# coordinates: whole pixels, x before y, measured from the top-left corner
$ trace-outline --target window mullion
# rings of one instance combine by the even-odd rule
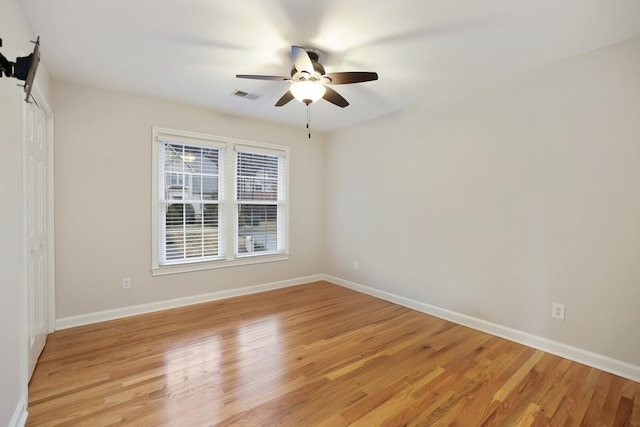
[[[225,192],[227,196],[225,207],[225,252],[227,260],[234,260],[237,246],[237,207],[236,176],[237,176],[236,157],[235,151],[231,145],[226,151],[226,157],[227,175],[228,179],[225,180]]]

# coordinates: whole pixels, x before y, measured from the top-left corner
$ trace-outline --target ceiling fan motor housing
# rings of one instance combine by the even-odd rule
[[[314,70],[314,75],[308,76],[306,72],[301,72],[296,69],[294,65],[291,70],[291,76],[293,81],[307,80],[320,81],[321,77],[325,75],[325,68],[318,62],[319,56],[317,52],[313,50],[306,50],[309,57],[312,63]]]

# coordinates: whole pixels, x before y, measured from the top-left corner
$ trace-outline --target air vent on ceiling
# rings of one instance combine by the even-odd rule
[[[251,100],[256,100],[263,96],[262,95],[253,93],[249,93],[239,90],[235,90],[232,94],[232,95]]]

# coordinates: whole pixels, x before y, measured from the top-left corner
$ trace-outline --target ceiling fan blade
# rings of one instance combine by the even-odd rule
[[[279,76],[259,75],[236,75],[237,78],[251,79],[264,80],[288,81],[291,79],[288,77]]]
[[[335,85],[340,84],[347,84],[364,82],[376,80],[379,78],[376,72],[336,72],[334,73],[329,73],[324,75],[323,78],[327,78],[331,80],[325,83],[327,84],[331,84]]]
[[[291,53],[294,64],[295,69],[300,72],[305,72],[311,75],[315,74],[313,64],[307,52],[304,48],[297,46],[292,46]]]
[[[343,108],[348,106],[350,104],[347,100],[334,90],[328,87],[326,87],[326,91],[324,96],[322,97],[326,100],[338,106]]]
[[[290,101],[294,99],[294,98],[293,94],[289,91],[287,91],[277,102],[275,105],[277,107],[283,106],[289,102]]]

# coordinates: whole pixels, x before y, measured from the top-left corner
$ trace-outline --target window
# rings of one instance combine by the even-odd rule
[[[162,265],[197,260],[219,259],[223,253],[219,244],[218,224],[220,201],[219,197],[224,181],[219,172],[224,172],[224,149],[220,148],[198,146],[162,141],[160,145],[159,167],[162,171],[164,184],[158,193],[159,198],[158,205],[159,222],[165,226],[162,240],[164,247],[160,253]]]
[[[153,127],[153,263],[152,270],[155,275],[285,259],[287,255],[287,173],[288,151],[287,147]]]
[[[239,148],[236,152],[236,195],[235,199],[237,216],[237,255],[247,255],[263,252],[282,252],[284,248],[282,239],[277,230],[282,228],[281,222],[284,217],[285,200],[284,195],[284,157],[279,155],[260,152],[256,152],[250,148]]]

